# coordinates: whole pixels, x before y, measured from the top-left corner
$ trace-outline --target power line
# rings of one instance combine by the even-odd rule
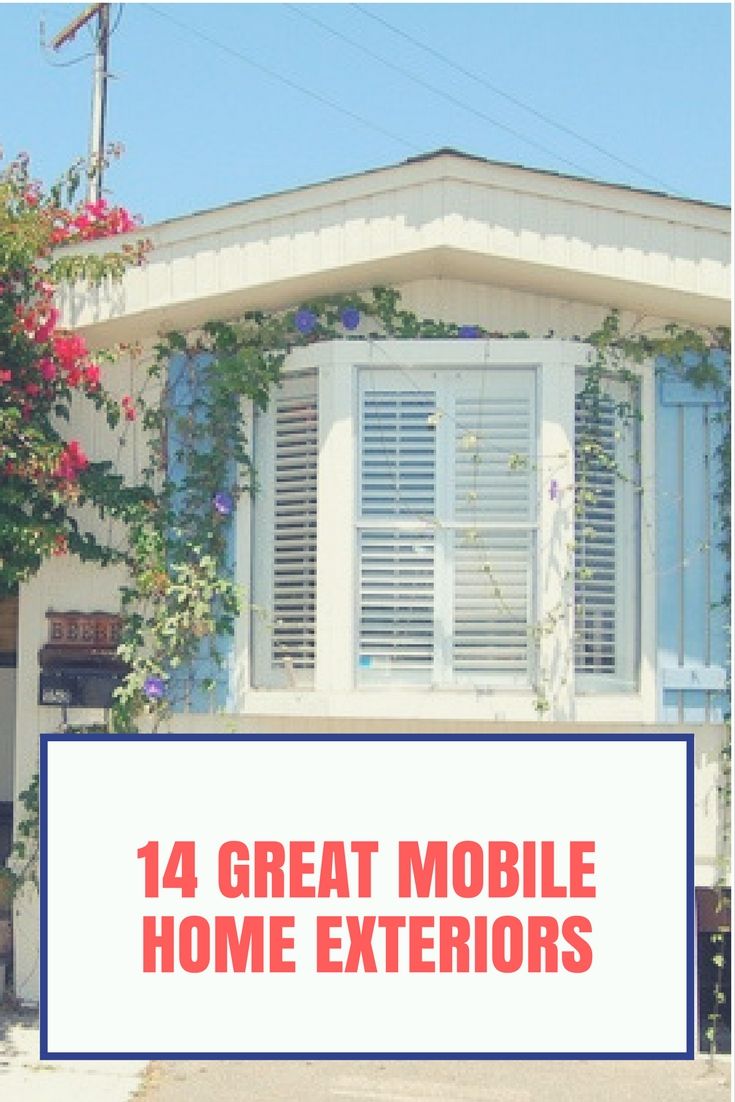
[[[167,11],[150,4],[144,6],[162,18],[166,19],[213,47],[241,61],[292,89],[345,116],[355,122],[417,152],[423,151],[417,145],[369,120],[353,111],[336,103],[327,97],[285,76],[238,50],[213,38],[207,34],[176,18]]]
[[[502,130],[528,145],[563,163],[588,177],[595,175],[580,164],[565,157],[547,146],[532,139],[490,115],[427,81],[406,71],[403,67],[392,62],[303,10],[295,5],[289,3],[285,5],[291,11],[368,56],[457,107],[470,113],[493,126]]]
[[[673,194],[683,194],[658,177],[647,172],[631,162],[627,161],[571,128],[553,119],[522,100],[498,87],[483,77],[462,65],[433,47],[417,39],[362,5],[354,2],[351,6],[367,18],[371,19],[395,34],[469,78],[509,102],[534,116],[543,122],[565,133],[638,175],[661,186]]]

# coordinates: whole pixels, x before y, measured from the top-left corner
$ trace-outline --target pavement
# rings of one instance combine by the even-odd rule
[[[39,1061],[39,1035],[37,1013],[0,1006],[0,1099],[4,1102],[126,1102],[135,1097],[142,1084],[148,1064],[144,1061]]]
[[[148,1063],[144,1061],[39,1061],[39,1034],[37,1014],[0,1005],[0,1101],[5,1102],[253,1102],[505,1102],[727,1102],[730,1097],[730,1061],[725,1057],[690,1061],[339,1061],[185,1061]]]
[[[729,1102],[729,1061],[722,1056],[711,1064],[705,1057],[692,1061],[341,1061],[185,1061],[151,1064],[137,1102]]]

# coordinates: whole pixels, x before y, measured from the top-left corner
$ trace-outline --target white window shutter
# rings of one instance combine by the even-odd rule
[[[436,410],[434,394],[430,392],[380,390],[363,394],[361,430],[361,511],[363,517],[386,517],[433,516],[435,507],[435,428],[432,423]]]
[[[359,592],[358,675],[363,684],[389,681],[443,685],[458,683],[528,684],[535,538],[535,459],[534,372],[465,370],[437,374],[416,369],[401,376],[367,371],[362,382],[360,432],[360,519],[358,523]]]
[[[384,526],[362,530],[359,535],[359,590],[358,665],[362,680],[380,680],[387,672],[420,680],[430,678],[434,657],[434,587],[435,547],[433,534],[403,526],[431,520],[435,512],[436,482],[436,404],[434,391],[405,389],[364,390],[361,403],[360,446],[360,510],[364,519],[384,522]]]
[[[524,530],[500,532],[456,532],[454,544],[454,595],[452,645],[453,668],[456,675],[524,675],[528,669],[532,547],[532,533]]]
[[[253,659],[252,670],[254,686],[266,688],[309,687],[313,682],[315,659],[318,418],[316,372],[310,371],[286,376],[273,394],[267,410],[256,414],[254,443],[256,491],[254,501],[252,539],[253,580],[251,614]]]
[[[611,382],[603,385],[606,393],[596,400],[583,390],[577,394],[575,404],[575,477],[576,499],[575,534],[575,669],[578,674],[600,676],[607,679],[626,677],[633,664],[634,634],[632,627],[623,623],[621,610],[631,605],[637,582],[634,569],[638,541],[635,484],[635,464],[627,453],[631,431],[617,413],[617,404],[630,399],[629,389]]]
[[[478,383],[469,375],[454,403],[454,517],[457,524],[452,551],[453,574],[452,671],[462,679],[522,678],[528,672],[532,590],[533,534],[529,527],[534,511],[534,479],[535,433],[531,376],[520,373],[512,379],[491,373]]]
[[[371,529],[360,532],[360,584],[359,667],[369,677],[388,670],[399,673],[418,671],[431,672],[434,655],[434,538],[426,533],[404,531]]]
[[[287,391],[274,400],[274,440],[274,499],[272,575],[272,661],[276,667],[291,664],[294,669],[313,669],[316,589],[316,549],[318,424],[315,379],[312,394],[302,387],[303,393],[291,396]]]
[[[533,507],[532,457],[535,450],[533,437],[532,402],[526,378],[520,378],[516,393],[461,395],[455,400],[454,431],[454,516],[458,521],[514,522],[526,522],[532,517]],[[493,390],[492,374],[485,389]]]

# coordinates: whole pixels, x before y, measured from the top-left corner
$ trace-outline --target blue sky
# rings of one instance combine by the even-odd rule
[[[108,193],[148,222],[391,163],[444,146],[495,159],[726,203],[730,202],[730,10],[727,4],[368,4],[363,7],[400,33],[350,4],[190,4],[125,4],[112,40],[107,138],[125,143],[126,155],[107,176]],[[40,50],[39,23],[45,20],[47,40],[85,6],[80,4],[0,5],[0,142],[7,157],[27,149],[37,174],[49,181],[87,147],[92,59],[69,64],[92,48],[87,29],[55,56]]]

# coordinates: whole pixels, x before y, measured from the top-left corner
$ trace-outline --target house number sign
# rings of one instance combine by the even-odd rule
[[[115,648],[119,645],[121,626],[120,616],[102,612],[83,613],[73,612],[47,612],[49,624],[48,642],[55,646],[101,648]]]

